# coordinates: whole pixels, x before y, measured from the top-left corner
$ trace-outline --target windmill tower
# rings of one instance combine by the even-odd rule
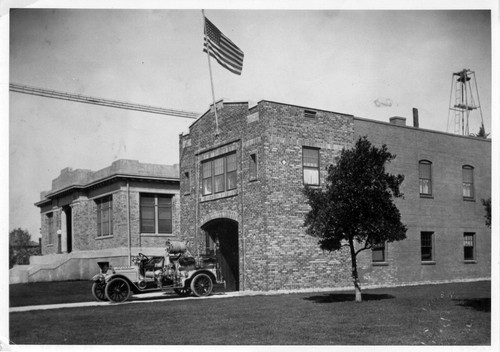
[[[480,105],[479,97],[475,73],[469,69],[462,69],[464,70],[452,74],[452,78],[449,109],[448,120],[448,132],[450,128],[450,112],[453,116],[454,133],[468,136],[470,135],[469,126],[472,111],[480,110],[481,126],[484,130],[484,126],[482,112]]]

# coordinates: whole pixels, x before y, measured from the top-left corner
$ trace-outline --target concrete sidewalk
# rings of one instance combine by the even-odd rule
[[[193,296],[185,297],[180,297],[176,294],[166,294],[163,292],[158,292],[156,293],[150,293],[131,296],[126,302],[120,303],[103,302],[93,301],[89,302],[67,303],[61,304],[39,305],[16,307],[9,308],[9,313],[23,312],[39,310],[45,310],[67,308],[92,307],[93,306],[109,306],[130,304],[145,303],[163,302],[187,300],[206,299],[212,299],[234,297],[243,295],[239,292],[215,293],[207,297],[197,297]]]

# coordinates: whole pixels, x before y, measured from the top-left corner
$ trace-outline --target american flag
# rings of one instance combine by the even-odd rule
[[[244,53],[211,22],[205,17],[205,29],[204,46],[203,51],[206,52],[215,59],[219,64],[237,75],[241,75],[243,64]]]

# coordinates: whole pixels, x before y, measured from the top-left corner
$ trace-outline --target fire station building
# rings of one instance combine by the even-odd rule
[[[219,248],[224,276],[230,290],[296,290],[314,288],[351,287],[349,252],[322,252],[316,238],[305,235],[304,218],[309,209],[302,192],[303,186],[321,187],[325,184],[326,170],[343,148],[350,148],[360,136],[366,136],[375,146],[385,144],[396,157],[388,166],[389,172],[402,174],[406,177],[401,188],[405,198],[395,200],[408,230],[406,240],[386,244],[374,250],[360,252],[358,268],[362,285],[379,286],[466,280],[489,279],[491,262],[491,231],[485,224],[485,211],[481,200],[491,196],[491,140],[461,136],[418,128],[418,121],[408,127],[404,118],[395,116],[387,123],[355,117],[351,115],[267,101],[251,105],[246,102],[227,103],[220,100],[217,104],[217,119],[212,108],[191,125],[188,134],[180,135],[180,238],[191,241],[193,252],[206,253]]]

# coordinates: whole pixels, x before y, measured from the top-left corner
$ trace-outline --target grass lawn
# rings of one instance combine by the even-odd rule
[[[481,282],[433,285],[364,290],[362,303],[354,303],[352,292],[310,293],[173,301],[80,308],[71,308],[37,311],[10,313],[10,340],[16,344],[86,344],[109,345],[224,344],[237,345],[285,345],[289,344],[314,345],[490,345],[490,281]]]
[[[15,307],[33,305],[52,304],[67,303],[86,302],[95,300],[92,295],[91,291],[92,285],[92,281],[86,280],[84,281],[64,281],[44,282],[20,284],[15,284],[9,285],[9,307]]]

